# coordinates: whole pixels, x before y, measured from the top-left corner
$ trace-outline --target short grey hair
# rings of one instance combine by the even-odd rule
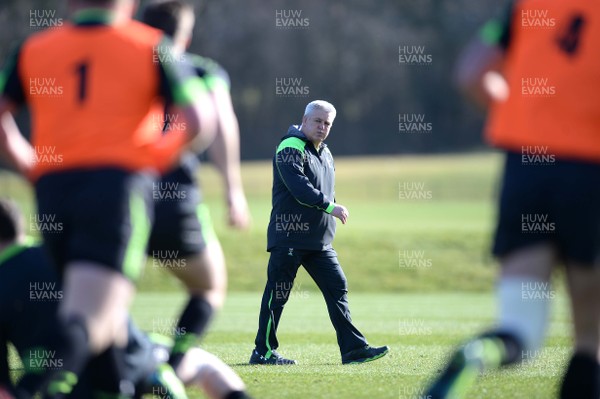
[[[305,109],[304,116],[306,116],[312,113],[313,111],[318,110],[324,110],[325,112],[333,114],[334,119],[335,117],[337,112],[334,106],[330,103],[326,101],[322,100],[316,100],[311,102],[307,105]]]

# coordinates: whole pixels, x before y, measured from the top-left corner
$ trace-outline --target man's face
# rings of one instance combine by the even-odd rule
[[[314,111],[303,117],[302,126],[301,130],[304,134],[311,142],[320,144],[322,142],[328,137],[330,129],[334,120],[334,114],[321,110],[314,110]]]

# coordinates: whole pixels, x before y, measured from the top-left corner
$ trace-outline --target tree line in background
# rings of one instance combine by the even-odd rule
[[[382,0],[374,2],[359,0],[209,0],[193,2],[198,12],[191,52],[214,58],[227,69],[232,81],[232,96],[241,127],[242,155],[244,159],[269,158],[288,125],[300,123],[304,107],[309,100],[326,99],[336,106],[338,115],[328,141],[335,155],[356,155],[445,152],[477,149],[483,147],[481,135],[482,114],[463,99],[452,83],[453,65],[460,50],[486,20],[501,13],[502,3],[488,0],[474,2],[466,0]],[[66,18],[66,1],[20,0],[2,0],[0,7],[0,60],[3,65],[10,50],[31,33],[41,29],[43,18]],[[19,122],[27,127],[26,116],[20,116]]]

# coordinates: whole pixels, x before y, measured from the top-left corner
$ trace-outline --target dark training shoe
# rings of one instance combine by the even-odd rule
[[[389,346],[375,347],[371,347],[367,345],[367,346],[346,353],[342,355],[342,364],[354,364],[367,362],[375,360],[380,358],[384,356],[389,352]]]
[[[298,363],[295,360],[283,358],[279,353],[274,350],[271,351],[271,355],[268,358],[264,356],[259,354],[256,350],[253,350],[252,354],[249,361],[249,364],[254,365],[294,365]]]

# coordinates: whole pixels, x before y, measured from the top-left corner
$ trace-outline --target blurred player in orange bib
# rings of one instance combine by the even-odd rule
[[[552,270],[556,264],[564,264],[571,302],[574,337],[574,350],[563,378],[560,398],[597,399],[600,395],[600,366],[597,358],[600,341],[600,100],[600,52],[600,3],[581,0],[523,0],[512,3],[505,22],[492,21],[485,25],[479,38],[470,44],[459,62],[458,79],[462,87],[477,101],[490,109],[486,132],[490,144],[507,151],[493,252],[502,265],[497,288],[499,311],[496,327],[463,345],[452,357],[444,372],[433,383],[426,394],[431,398],[460,398],[465,396],[469,388],[481,372],[531,359],[537,355],[544,342],[550,303],[555,295],[549,282]]]
[[[190,140],[209,141],[214,133],[215,123],[212,108],[202,83],[190,68],[172,53],[170,43],[161,32],[131,19],[136,5],[135,0],[75,0],[70,2],[72,21],[61,27],[36,34],[27,40],[7,63],[0,80],[0,154],[15,168],[34,182],[39,216],[52,219],[61,229],[40,231],[62,276],[65,297],[59,308],[60,329],[45,332],[52,335],[57,357],[63,366],[44,375],[25,375],[19,387],[18,397],[30,397],[40,388],[44,398],[62,398],[69,394],[90,357],[108,350],[114,351],[115,381],[119,382],[123,346],[126,342],[127,312],[135,291],[134,284],[143,266],[153,211],[151,195],[155,176],[176,161],[179,153]],[[186,129],[163,136],[161,128],[154,128],[155,115],[162,115],[166,103],[172,113],[185,121]],[[10,114],[23,105],[30,106],[32,117],[32,145],[26,143]],[[126,380],[120,383],[122,394],[132,394]],[[58,155],[54,157],[41,156],[49,153]]]

